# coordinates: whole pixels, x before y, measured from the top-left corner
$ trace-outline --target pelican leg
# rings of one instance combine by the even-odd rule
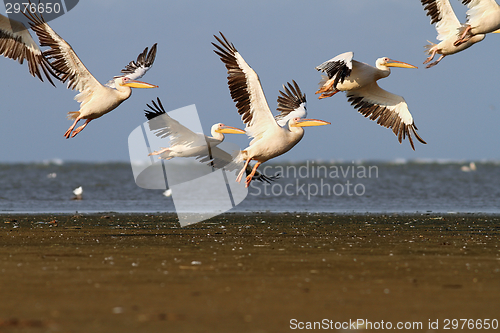
[[[73,132],[71,136],[72,138],[74,137],[85,128],[92,119],[87,119],[85,123],[81,126],[79,127],[75,130]]]
[[[324,93],[317,98],[320,99],[321,99],[330,97],[334,95],[340,91],[335,89],[336,90],[331,93]]]
[[[169,148],[161,148],[160,150],[152,152],[153,153],[148,154],[148,156],[155,155],[159,155],[165,152],[169,151]]]
[[[332,87],[336,79],[332,78],[328,80],[319,90],[314,93],[317,94],[323,93],[327,91],[332,90]]]
[[[243,176],[244,171],[245,172],[248,165],[251,159],[250,157],[246,162],[244,166],[240,172],[237,177],[236,182],[240,182]]]
[[[438,64],[445,56],[446,55],[442,55],[434,62],[433,62],[426,66],[426,68],[430,68]]]
[[[246,185],[247,189],[254,176],[257,170],[258,166],[260,166],[261,163],[259,162],[257,162],[254,166],[251,173],[246,177]]]
[[[437,52],[437,49],[434,49],[431,54],[423,63],[424,64],[426,64],[433,60],[433,59],[435,56]]]
[[[77,124],[80,119],[81,118],[76,118],[74,122],[70,128],[66,131],[64,135],[66,138],[67,139],[69,138],[71,133]]]
[[[468,25],[460,37],[454,42],[454,46],[458,46],[468,41],[471,37],[472,36],[467,36],[467,39],[466,36],[469,32],[471,30],[471,26],[469,25]]]

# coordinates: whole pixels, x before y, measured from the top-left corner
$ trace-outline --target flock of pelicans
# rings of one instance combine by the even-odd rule
[[[167,115],[159,99],[145,113],[150,121],[160,116],[162,120],[149,126],[161,137],[170,137],[170,146],[151,153],[165,159],[176,157],[203,157],[207,149],[212,150],[223,141],[225,133],[246,134],[252,138],[249,146],[238,154],[236,160],[245,164],[237,176],[238,183],[246,172],[246,187],[254,179],[269,181],[273,177],[266,177],[257,171],[260,164],[287,152],[301,140],[304,134],[303,127],[327,125],[326,121],[306,118],[306,98],[295,81],[284,86],[278,98],[278,116],[273,115],[265,98],[258,76],[227,38],[220,32],[220,37],[216,36],[215,51],[227,68],[229,89],[245,127],[245,131],[219,123],[212,126],[211,137],[194,133]],[[152,66],[156,55],[156,44],[148,51],[148,47],[117,76],[104,85],[98,82],[80,60],[70,45],[62,38],[38,15],[27,10],[25,14],[30,22],[30,27],[38,37],[40,48],[23,25],[0,14],[0,54],[20,62],[27,61],[30,74],[42,80],[46,78],[53,86],[52,77],[67,84],[69,89],[80,91],[75,98],[80,104],[80,111],[68,113],[68,118],[75,121],[63,135],[67,138],[76,136],[93,120],[113,110],[131,96],[131,88],[156,88],[156,85],[138,81]],[[414,150],[413,136],[422,143],[426,143],[418,134],[411,114],[403,97],[387,92],[378,86],[377,81],[390,75],[390,67],[417,68],[412,65],[384,57],[376,60],[375,67],[354,60],[352,51],[334,57],[315,68],[325,74],[320,82],[319,99],[330,97],[340,91],[345,91],[348,101],[362,114],[382,126],[392,129],[400,143],[407,137]],[[468,7],[466,23],[461,24],[456,16],[448,0],[421,0],[424,9],[435,25],[440,43],[425,46],[429,56],[424,62],[428,68],[437,65],[445,56],[462,51],[485,38],[485,34],[500,32],[500,6],[493,0],[459,0]],[[85,120],[84,124],[75,129],[79,120]],[[441,55],[437,61],[431,62],[437,54]],[[252,160],[257,161],[252,168],[249,164]],[[48,47],[43,52],[40,47]]]

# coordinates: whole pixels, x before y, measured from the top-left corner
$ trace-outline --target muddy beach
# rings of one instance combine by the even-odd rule
[[[109,214],[91,215],[0,215],[0,332],[280,332],[306,330],[319,322],[322,330],[339,331],[355,330],[345,323],[361,320],[373,326],[361,325],[354,328],[362,332],[380,331],[381,325],[391,324],[393,331],[400,322],[404,331],[439,332],[452,327],[452,319],[500,320],[500,216],[471,214],[392,214],[227,214],[181,229],[174,214]],[[470,331],[484,331],[474,326]]]

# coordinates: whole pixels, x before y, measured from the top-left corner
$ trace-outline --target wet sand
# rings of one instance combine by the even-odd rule
[[[356,215],[322,214],[227,214],[181,229],[172,214],[109,214],[92,215],[0,215],[0,332],[291,332],[291,319],[304,323],[327,320],[333,323],[365,319],[374,323],[421,322],[423,327],[410,331],[441,332],[447,319],[500,319],[500,216],[469,214]],[[429,330],[429,319],[439,325],[437,330]],[[362,332],[381,331],[367,329]]]

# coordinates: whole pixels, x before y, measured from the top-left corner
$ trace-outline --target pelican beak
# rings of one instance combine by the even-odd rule
[[[490,33],[500,33],[500,29],[497,30]]]
[[[127,83],[123,84],[123,86],[127,86],[133,88],[158,88],[158,86],[144,82],[135,80],[129,80]]]
[[[390,67],[408,68],[419,68],[410,64],[395,60],[391,59],[389,59],[389,60],[386,64],[385,62],[385,66]]]
[[[314,119],[302,119],[298,120],[290,126],[298,127],[302,127],[317,126],[328,125],[332,123],[326,121]]]
[[[230,134],[245,134],[247,133],[243,130],[233,127],[223,125],[225,126],[222,126],[218,129],[215,131],[219,133]]]

